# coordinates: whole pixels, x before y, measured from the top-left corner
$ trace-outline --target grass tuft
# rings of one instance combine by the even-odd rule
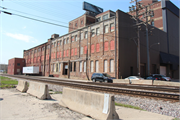
[[[0,77],[0,87],[1,89],[8,88],[15,88],[18,83],[18,81],[12,79],[7,77],[1,76]]]
[[[180,118],[173,118],[175,119],[171,119],[174,120],[180,120]]]
[[[137,107],[137,106],[127,105],[127,104],[117,103],[115,102],[115,104],[116,106],[126,107],[126,108],[133,108],[133,109],[137,109],[137,110],[143,110],[143,109],[141,109],[140,107]],[[145,111],[145,110],[144,110]]]

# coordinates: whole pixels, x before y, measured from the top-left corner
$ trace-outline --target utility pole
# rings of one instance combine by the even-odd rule
[[[137,27],[137,59],[138,63],[137,61],[138,74],[140,77],[140,42],[139,29],[143,23],[146,27],[146,35],[147,51],[147,74],[149,77],[150,73],[150,63],[149,48],[148,32],[148,22],[152,22],[151,18],[154,14],[153,10],[150,9],[150,6],[153,4],[148,4],[147,6],[143,6],[142,3],[139,2],[139,0],[131,0],[131,2],[129,3],[131,3],[135,2],[135,6],[132,5],[132,7],[129,7],[129,10],[132,14],[132,12],[136,12],[136,14],[131,18],[135,20],[136,20],[136,25],[133,25]],[[139,13],[140,9],[141,10],[144,9],[145,9],[145,12],[143,12]],[[145,18],[146,18],[144,22],[143,19]]]

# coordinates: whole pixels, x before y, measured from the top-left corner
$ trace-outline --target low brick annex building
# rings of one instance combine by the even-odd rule
[[[13,75],[22,74],[22,70],[25,65],[25,59],[23,58],[11,58],[13,59],[9,59],[8,64],[8,74]]]
[[[94,15],[88,12],[81,16],[69,22],[69,33],[62,36],[60,36],[57,34],[53,34],[47,42],[30,49],[24,51],[24,58],[26,61],[26,66],[39,66],[39,70],[44,76],[53,75],[57,77],[68,78],[86,79],[90,77],[95,72],[107,73],[113,77],[118,78],[123,78],[132,75],[137,75],[137,47],[135,43],[131,38],[137,37],[135,26],[133,28],[134,22],[131,15],[122,11],[118,10],[115,12],[109,10],[98,15]],[[149,49],[150,53],[150,70],[151,74],[159,73],[163,73],[167,76],[174,78],[179,78],[179,62],[176,61],[179,59],[179,42],[177,38],[178,34],[174,34],[168,33],[171,38],[167,38],[167,31],[161,30],[165,27],[160,26],[160,28],[149,24],[149,29],[153,28],[153,35],[149,37],[149,46],[159,42],[161,45],[154,45]],[[143,30],[145,27],[141,25],[142,29],[140,32],[140,40],[141,44],[140,48],[141,58],[140,57],[141,65],[141,76],[147,76],[147,62],[146,37]],[[175,21],[180,18],[175,14],[171,12],[174,12],[168,9],[166,11],[170,11],[169,15],[173,16]],[[170,26],[177,30],[174,32],[179,32],[178,26],[179,22]],[[172,59],[164,59],[169,57],[170,55]],[[168,18],[170,22],[172,18]]]

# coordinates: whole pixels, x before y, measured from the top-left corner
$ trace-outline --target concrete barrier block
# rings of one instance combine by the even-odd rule
[[[51,99],[51,97],[49,93],[48,87],[49,86],[43,83],[37,82],[30,82],[30,84],[29,88],[27,92],[28,93],[42,100],[47,99]]]
[[[139,84],[152,85],[152,80],[131,80],[131,84]]]
[[[180,83],[179,82],[175,82],[165,81],[154,80],[153,86],[154,85],[160,85],[171,86],[175,86],[180,87]]]
[[[18,87],[17,85],[16,89],[22,92],[26,92],[28,89],[28,85],[27,81],[22,80],[18,80]]]
[[[113,83],[122,83],[129,84],[129,80],[121,79],[113,79]]]
[[[119,117],[115,110],[114,96],[107,94],[100,93],[88,91],[75,89],[69,88],[63,88],[63,94],[59,104],[62,106],[67,107],[72,110],[76,111],[96,119],[104,120],[108,120],[119,119]]]

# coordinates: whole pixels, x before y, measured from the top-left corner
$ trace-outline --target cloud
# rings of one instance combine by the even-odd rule
[[[28,27],[25,26],[21,29],[26,29]]]
[[[34,37],[22,34],[12,33],[10,33],[6,32],[5,35],[18,40],[21,40],[28,43],[33,42],[31,43],[36,43],[39,41],[34,38]]]

